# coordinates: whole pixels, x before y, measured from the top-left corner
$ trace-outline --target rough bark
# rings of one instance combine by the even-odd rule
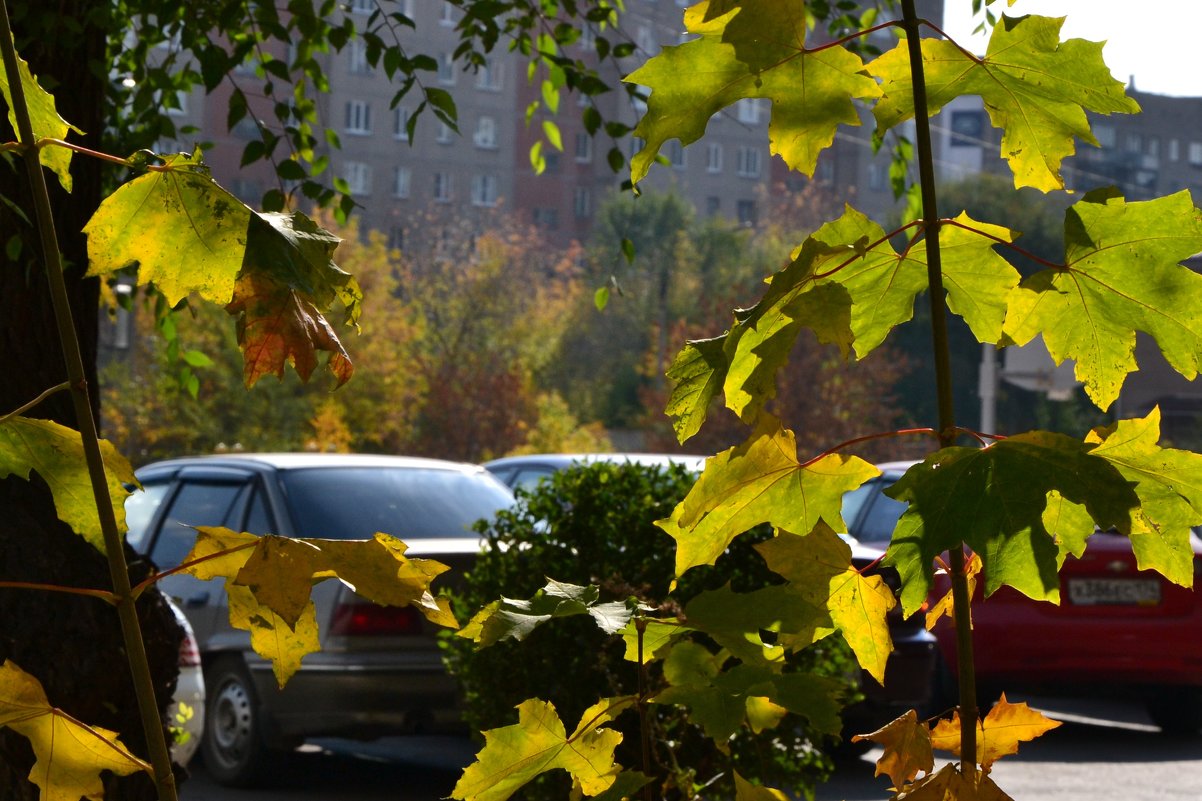
[[[42,682],[52,703],[84,721],[118,731],[126,744],[144,757],[145,747],[115,610],[101,601],[57,593],[0,590],[0,659],[10,659]],[[9,0],[18,49],[42,83],[54,93],[61,115],[88,133],[80,143],[96,147],[104,124],[107,71],[102,65],[112,22],[111,4],[82,0]],[[0,414],[16,408],[66,378],[41,258],[32,229],[5,205],[0,205],[0,344]],[[108,567],[102,556],[58,520],[46,485],[35,476],[31,482],[13,476],[0,481],[0,579],[110,589]],[[95,387],[99,284],[84,278],[86,250],[81,228],[101,200],[102,163],[77,156],[73,161],[74,192],[68,195],[52,183],[52,199],[79,339],[89,371],[89,386]],[[139,606],[162,707],[168,704],[177,673],[179,629],[157,593],[148,593]],[[27,741],[6,731],[0,734],[0,798],[20,801],[37,799],[37,791],[25,778],[33,762]],[[30,209],[23,173],[15,161],[0,161],[0,194],[21,208]],[[111,782],[106,800],[154,798],[153,786],[142,776]],[[28,414],[75,426],[70,399],[61,392]],[[0,120],[0,141],[15,138],[6,121]],[[13,236],[21,240],[19,254],[9,248]]]

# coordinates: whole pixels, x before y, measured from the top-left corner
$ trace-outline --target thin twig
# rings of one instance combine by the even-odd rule
[[[0,581],[0,588],[7,589],[26,589],[94,597],[115,606],[119,600],[115,594],[109,591],[103,590],[79,588],[29,582]]]
[[[17,409],[7,414],[0,417],[0,424],[6,423],[11,419],[22,415],[56,393],[70,390],[70,384],[66,381],[44,391],[35,398]]]
[[[801,468],[805,468],[828,456],[848,447],[865,442],[882,439],[920,434],[938,438],[938,432],[932,428],[925,427],[919,428],[904,429],[861,436],[838,444],[818,454],[800,465]]]

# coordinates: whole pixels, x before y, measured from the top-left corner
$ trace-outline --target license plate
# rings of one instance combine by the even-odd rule
[[[1068,579],[1067,586],[1070,603],[1083,606],[1096,605],[1151,606],[1159,604],[1161,599],[1160,583],[1154,579]]]

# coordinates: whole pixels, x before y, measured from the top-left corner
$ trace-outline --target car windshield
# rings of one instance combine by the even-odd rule
[[[454,470],[414,468],[360,467],[290,469],[281,473],[281,480],[298,534],[302,537],[336,539],[369,539],[378,531],[406,540],[470,535],[474,521],[493,516],[497,510],[512,506],[513,500],[509,492],[486,473],[469,474]]]

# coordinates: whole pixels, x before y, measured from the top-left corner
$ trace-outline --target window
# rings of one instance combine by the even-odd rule
[[[448,173],[442,172],[435,172],[433,176],[433,196],[435,201],[442,203],[448,203],[452,201],[453,197],[453,176]]]
[[[580,37],[578,41],[579,45],[585,49],[591,49],[595,47],[597,32],[591,23],[583,26],[580,31]]]
[[[888,188],[888,170],[885,164],[878,162],[871,162],[868,166],[868,185],[871,190],[878,191],[882,191]]]
[[[1125,150],[1130,153],[1141,153],[1143,149],[1143,141],[1142,136],[1138,133],[1129,133],[1126,138],[1125,145]]]
[[[760,122],[761,110],[761,101],[756,98],[746,98],[739,100],[736,104],[736,117],[739,122],[747,124],[757,124]]]
[[[723,148],[721,144],[717,143],[710,143],[707,145],[706,162],[706,168],[708,173],[721,173],[723,166]]]
[[[1190,142],[1188,150],[1188,160],[1191,165],[1196,166],[1202,166],[1202,142]]]
[[[454,138],[454,133],[450,125],[443,121],[439,121],[436,137],[436,141],[441,144],[449,144],[453,142]]]
[[[721,207],[721,199],[717,196],[708,196],[706,199],[706,216],[714,216],[720,213]]]
[[[576,187],[574,191],[574,214],[576,218],[581,219],[590,217],[592,212],[591,191],[588,187]]]
[[[353,100],[346,103],[346,109],[345,130],[347,134],[366,135],[371,134],[371,107],[369,102]]]
[[[686,159],[684,147],[679,140],[671,140],[668,144],[668,159],[671,166],[677,169],[684,169],[686,165]]]
[[[533,217],[535,225],[553,230],[558,228],[558,210],[554,208],[535,208],[533,211]]]
[[[544,153],[545,173],[550,174],[558,173],[560,168],[560,155],[558,151],[552,150]]]
[[[343,178],[347,182],[349,194],[356,196],[370,195],[371,191],[372,173],[370,165],[356,161],[346,161],[343,166]]]
[[[410,118],[410,113],[408,108],[403,106],[398,106],[394,111],[394,129],[393,134],[396,139],[404,141],[409,141],[408,125]]]
[[[446,27],[453,27],[456,23],[455,13],[456,9],[452,4],[443,0],[440,12],[439,21],[440,25]]]
[[[438,81],[445,85],[454,85],[456,82],[456,65],[453,54],[449,52],[442,52],[439,57],[437,73]]]
[[[1146,150],[1148,155],[1155,158],[1159,157],[1160,153],[1160,138],[1152,136],[1148,138],[1146,142]]]
[[[476,130],[473,136],[473,141],[476,147],[482,149],[497,149],[498,145],[497,140],[497,136],[496,123],[494,118],[486,115],[482,115],[477,122]]]
[[[835,174],[833,158],[822,158],[817,162],[814,178],[817,183],[830,184],[834,183]]]
[[[151,552],[151,557],[159,567],[165,569],[177,566],[190,550],[196,539],[195,531],[189,526],[234,526],[241,529],[241,515],[235,515],[236,500],[250,489],[246,483],[204,483],[189,481],[181,486],[165,516]]]
[[[762,168],[762,153],[756,148],[748,146],[739,146],[737,153],[737,159],[736,172],[738,176],[755,178],[760,176]]]
[[[588,163],[592,161],[593,155],[593,141],[592,136],[585,132],[579,132],[575,134],[575,161],[578,163]]]
[[[411,176],[411,168],[403,166],[394,167],[393,182],[393,196],[397,198],[406,198],[410,197]]]
[[[953,111],[950,119],[951,132],[950,147],[971,147],[984,145],[984,120],[983,113],[978,111]]]
[[[1093,127],[1093,133],[1100,146],[1104,148],[1113,148],[1116,144],[1116,134],[1113,125],[1105,123],[1095,123]]]
[[[756,204],[754,200],[738,200],[736,206],[736,215],[739,223],[743,225],[750,226],[754,225],[757,219]]]
[[[637,30],[636,35],[636,43],[637,47],[645,56],[650,57],[655,55],[658,51],[658,47],[651,29],[649,25],[640,25]]]
[[[471,197],[472,204],[478,206],[494,206],[497,202],[497,180],[495,175],[483,175],[479,174],[472,176]]]
[[[388,234],[387,247],[394,250],[401,250],[404,248],[405,234],[403,226],[390,226]]]
[[[415,11],[414,0],[401,0],[400,4],[400,12],[411,20],[413,19]]]
[[[128,527],[127,539],[136,550],[142,551],[145,547],[144,542],[148,533],[148,528],[170,485],[167,481],[153,483],[148,481],[143,483],[141,491],[135,491],[128,496],[124,505],[127,529]]]
[[[371,74],[371,69],[367,59],[367,49],[365,43],[359,39],[354,39],[349,44],[348,50],[349,66],[349,73],[356,75],[367,75]]]
[[[476,77],[476,88],[489,91],[500,91],[502,88],[502,65],[493,59],[487,59],[478,69]]]
[[[1171,138],[1168,143],[1168,156],[1169,160],[1174,162],[1179,160],[1179,141],[1175,138]]]

